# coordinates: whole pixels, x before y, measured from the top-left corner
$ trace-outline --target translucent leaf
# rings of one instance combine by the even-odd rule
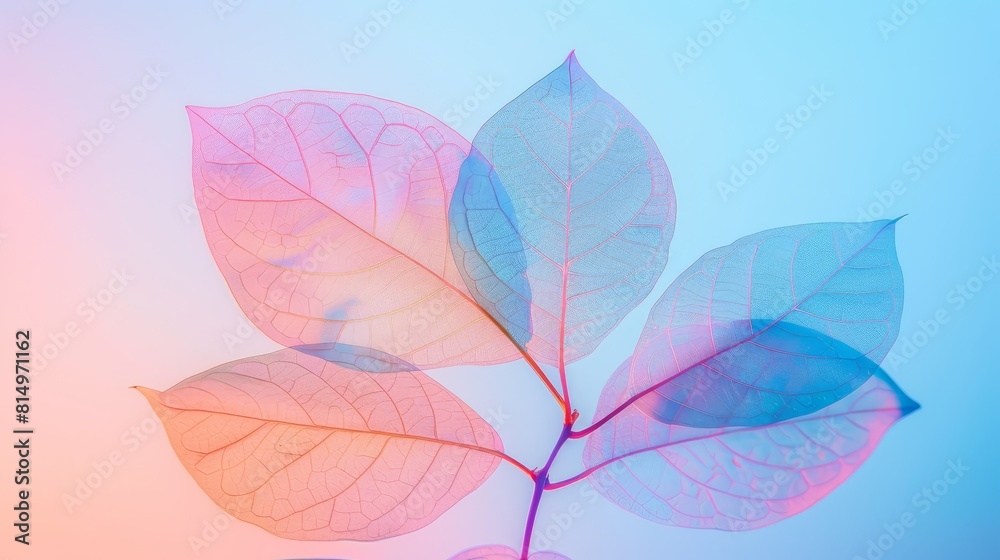
[[[517,349],[470,295],[455,265],[449,242],[448,207],[460,165],[470,149],[467,141],[437,119],[405,105],[363,95],[309,91],[276,94],[230,108],[188,108],[193,134],[193,169],[195,197],[211,252],[244,313],[268,336],[285,346],[338,343],[387,353],[422,368],[467,364],[496,364],[517,357]]]
[[[598,86],[571,55],[566,62],[495,114],[476,136],[470,156],[462,167],[452,205],[452,247],[472,294],[539,361],[560,366],[586,356],[649,293],[663,269],[675,221],[675,199],[667,166],[646,129],[616,100]]]
[[[462,552],[450,558],[449,560],[521,560],[521,553],[509,547],[500,545],[492,545],[473,548]],[[569,558],[560,554],[553,552],[543,551],[530,554],[529,560],[570,560]]]
[[[293,349],[325,360],[347,368],[373,373],[384,373],[396,371],[416,371],[418,368],[394,356],[376,350],[337,343],[320,343],[315,344],[296,346]]]
[[[830,405],[862,385],[875,371],[898,335],[904,287],[894,244],[894,221],[881,221],[862,224],[814,224],[767,230],[709,252],[678,277],[654,306],[629,364],[627,386],[624,390],[607,387],[601,397],[601,408],[610,411],[631,404],[659,421],[702,427],[737,425],[757,426],[806,414]]]
[[[301,540],[376,540],[410,532],[425,526],[483,483],[496,469],[502,457],[502,441],[488,423],[438,383],[419,371],[371,374],[288,348],[271,354],[231,362],[188,379],[163,392],[139,387],[163,422],[172,445],[181,462],[206,494],[234,517],[259,526],[276,535]]]
[[[860,467],[892,424],[919,407],[880,370],[847,397],[812,414],[765,426],[701,428],[659,422],[631,406],[589,437],[584,455],[585,465],[596,470],[588,477],[595,488],[608,499],[634,514],[659,523],[683,527],[732,531],[754,529],[768,525],[806,510],[835,489]],[[628,361],[612,377],[608,389],[624,391],[628,383]]]
[[[862,353],[823,334],[790,322],[759,320],[746,327],[725,322],[714,325],[715,330],[750,331],[759,333],[751,343],[740,344],[721,354],[713,355],[710,348],[704,354],[713,357],[672,377],[635,402],[637,408],[658,421],[695,427],[761,426],[807,414],[826,407],[850,394],[878,371],[879,367]]]

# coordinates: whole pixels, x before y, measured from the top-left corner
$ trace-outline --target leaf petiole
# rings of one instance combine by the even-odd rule
[[[548,473],[561,449],[568,439],[572,428],[571,424],[566,424],[563,429],[544,467],[535,474],[535,486],[528,514],[522,543],[521,556],[521,560],[528,560],[528,555],[532,533],[537,513],[540,503],[542,495],[549,485],[548,477]]]

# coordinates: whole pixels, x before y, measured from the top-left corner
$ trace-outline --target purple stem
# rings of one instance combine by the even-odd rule
[[[731,434],[758,430],[761,426],[748,426],[739,428],[727,429],[722,431],[706,433],[687,438],[668,441],[661,444],[629,451],[613,457],[597,464],[577,475],[563,481],[546,483],[545,490],[557,490],[572,485],[585,479],[592,474],[616,462],[632,456],[677,445]],[[876,408],[859,410],[855,409],[848,412],[827,415],[823,418],[834,418],[857,414],[873,412],[883,412],[889,410],[888,408]],[[792,424],[801,420],[800,418],[792,418],[768,425],[771,427]],[[580,432],[572,432],[570,439],[576,434],[589,433],[594,430],[587,429]]]
[[[521,552],[521,560],[528,560],[531,537],[542,495],[549,483],[548,476],[549,471],[562,447],[568,440],[572,430],[572,423],[566,423],[544,467],[536,474],[535,481],[535,486],[527,518]]]

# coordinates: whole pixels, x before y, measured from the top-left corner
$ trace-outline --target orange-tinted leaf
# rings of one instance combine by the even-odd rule
[[[498,468],[503,446],[495,431],[464,403],[422,372],[370,373],[287,348],[271,354],[230,362],[188,379],[163,392],[139,387],[162,421],[176,454],[199,485],[216,503],[237,518],[259,526],[278,536],[303,540],[376,540],[406,533],[424,527],[485,481]]]

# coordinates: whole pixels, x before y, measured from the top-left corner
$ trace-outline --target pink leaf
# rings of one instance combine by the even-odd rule
[[[448,206],[460,166],[470,149],[467,141],[437,119],[405,105],[363,95],[309,91],[275,94],[230,108],[188,108],[193,134],[193,170],[195,197],[212,254],[243,311],[268,336],[287,347],[334,342],[385,352],[422,368],[456,365],[501,363],[518,356],[515,347],[470,295],[457,269],[449,245]]]
[[[462,552],[450,558],[449,560],[521,560],[521,554],[510,547],[499,545],[492,545],[473,548]],[[534,553],[529,556],[529,560],[570,560],[569,558],[560,554],[553,552],[543,551]]]
[[[597,490],[614,503],[639,516],[668,525],[736,531],[763,527],[806,510],[835,489],[863,464],[891,425],[919,407],[876,367],[876,373],[850,395],[816,413],[769,425],[749,427],[734,426],[703,428],[657,422],[635,406],[626,409],[589,437],[583,459],[592,473],[589,478]],[[622,393],[629,382],[628,359],[611,379],[608,386]],[[608,404],[604,403],[597,414],[606,414]]]
[[[372,374],[289,349],[270,354],[231,362],[188,379],[163,392],[139,387],[163,422],[172,445],[185,468],[212,500],[232,515],[282,537],[304,540],[375,540],[411,532],[425,526],[483,483],[496,469],[503,456],[501,439],[483,419],[439,384],[419,371]]]

